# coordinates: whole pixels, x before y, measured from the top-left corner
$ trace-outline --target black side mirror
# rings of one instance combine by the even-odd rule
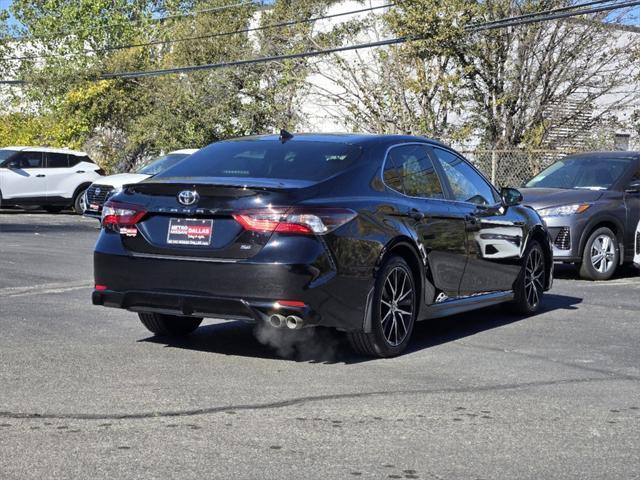
[[[14,160],[6,163],[4,166],[9,169],[19,169],[19,162],[18,160]]]
[[[506,187],[502,188],[500,194],[503,206],[507,207],[519,205],[523,200],[523,196],[520,191],[514,188]]]
[[[628,193],[639,193],[640,191],[640,180],[633,180],[626,189],[625,192]]]

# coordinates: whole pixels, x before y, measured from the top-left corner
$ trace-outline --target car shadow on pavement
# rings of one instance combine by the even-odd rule
[[[230,321],[202,326],[189,336],[180,338],[169,338],[156,336],[138,340],[142,342],[149,342],[176,348],[226,355],[289,361],[330,364],[340,363],[353,364],[375,360],[352,353],[344,334],[331,329],[321,328],[304,329],[295,331],[274,329],[268,326],[254,326],[240,321]],[[421,322],[416,325],[412,340],[406,352],[411,353],[423,350],[437,345],[454,341],[485,331],[533,318],[510,314],[501,305],[472,312],[435,320]],[[564,295],[546,294],[541,314],[557,310],[575,310],[583,299]]]
[[[486,331],[523,321],[532,320],[542,314],[559,310],[577,310],[577,305],[583,302],[583,298],[546,293],[544,297],[540,312],[532,316],[517,315],[509,312],[507,306],[500,305],[453,316],[435,320],[418,323],[413,334],[413,340],[406,352],[412,352],[454,341]]]

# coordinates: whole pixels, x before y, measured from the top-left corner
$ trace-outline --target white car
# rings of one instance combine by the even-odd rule
[[[150,163],[141,168],[134,173],[123,173],[104,177],[90,186],[86,194],[86,202],[85,215],[99,218],[104,204],[110,197],[121,191],[124,185],[138,183],[174,165],[185,158],[198,151],[198,149],[183,149],[170,152],[165,155],[155,159]]]
[[[635,238],[634,263],[636,267],[640,268],[640,221],[636,229]]]
[[[89,157],[86,153],[67,149],[22,146],[0,148],[0,206],[40,206],[51,212],[56,212],[71,206],[78,214],[84,211],[84,194],[87,188],[104,173]]]

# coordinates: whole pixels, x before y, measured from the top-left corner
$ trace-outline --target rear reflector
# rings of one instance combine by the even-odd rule
[[[106,285],[96,284],[95,286],[95,290],[98,291],[105,291],[107,290],[107,286]]]
[[[322,235],[330,232],[354,219],[357,214],[353,211],[348,209],[326,208],[297,208],[259,209],[244,211],[233,215],[234,219],[246,230],[250,231],[287,233],[309,235]]]
[[[299,308],[303,308],[307,305],[305,303],[301,301],[285,300],[278,300],[276,303],[276,308],[281,307],[290,307]]]
[[[141,206],[116,202],[109,200],[104,204],[102,214],[102,225],[107,227],[126,226],[132,226],[139,222],[145,215],[146,211]]]

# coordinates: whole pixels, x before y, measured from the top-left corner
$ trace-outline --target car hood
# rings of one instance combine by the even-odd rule
[[[567,189],[545,188],[521,188],[520,191],[524,198],[523,203],[536,209],[581,203],[588,203],[596,201],[602,197],[605,191],[600,191],[581,189]]]
[[[122,173],[124,174],[119,174],[103,177],[93,183],[97,185],[106,185],[111,186],[115,188],[119,188],[126,184],[131,184],[138,183],[150,177],[151,176],[143,174],[127,173]]]

